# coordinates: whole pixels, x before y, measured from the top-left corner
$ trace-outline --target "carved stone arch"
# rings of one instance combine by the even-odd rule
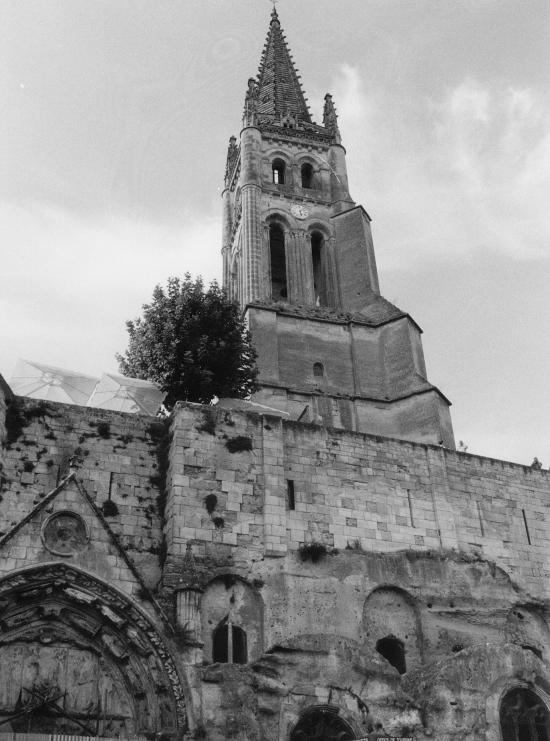
[[[548,687],[543,687],[544,682],[537,676],[532,683],[515,677],[507,677],[500,679],[491,686],[488,693],[486,703],[486,741],[509,741],[503,738],[501,722],[503,705],[514,691],[522,691],[531,694],[540,701],[546,711],[549,723],[546,737],[550,738],[550,696]]]
[[[297,721],[290,730],[289,741],[347,741],[357,738],[357,732],[339,707],[324,704],[309,706],[302,711]]]
[[[20,570],[0,580],[0,728],[4,730],[109,737],[163,734],[173,738],[179,738],[187,727],[185,692],[172,656],[153,620],[131,598],[94,576],[66,563],[48,563]]]
[[[265,168],[264,172],[268,182],[272,183],[288,185],[290,184],[292,176],[292,160],[287,151],[277,148],[273,148],[265,153]],[[283,167],[283,181],[276,180],[273,173],[277,163],[282,163]]]
[[[206,585],[201,600],[202,637],[204,645],[204,658],[209,661],[213,660],[213,640],[216,629],[220,626],[229,624],[238,628],[246,633],[246,640],[247,662],[255,660],[261,655],[264,649],[263,623],[264,619],[264,603],[262,597],[252,585],[239,575],[231,573],[214,576]],[[241,661],[237,663],[247,663]]]
[[[419,610],[415,599],[406,591],[398,587],[388,585],[376,587],[366,598],[363,609],[362,630],[365,645],[368,649],[380,652],[383,639],[390,639],[402,643],[405,653],[406,671],[417,667],[422,663],[423,645],[423,636]]]
[[[319,173],[320,169],[318,160],[313,156],[304,153],[299,155],[295,158],[295,167],[298,179],[298,183],[303,188],[314,190],[318,190],[321,185],[319,178]],[[304,180],[304,175],[309,174],[309,178],[307,180],[308,185]]]
[[[285,232],[285,234],[296,228],[297,222],[293,217],[276,209],[273,208],[266,211],[265,222],[268,227],[273,224],[277,224],[281,226]]]
[[[313,232],[317,232],[321,233],[324,238],[327,242],[331,239],[333,235],[331,231],[330,226],[325,222],[313,219],[306,222],[305,228],[310,236]]]

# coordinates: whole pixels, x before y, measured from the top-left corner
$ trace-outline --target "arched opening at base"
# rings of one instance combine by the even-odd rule
[[[355,738],[355,734],[349,725],[338,715],[339,711],[338,708],[328,707],[317,707],[309,710],[304,713],[290,735],[290,741],[350,741]]]
[[[528,689],[518,687],[509,691],[502,700],[500,708],[500,722],[503,741],[550,741],[550,714],[542,700],[536,693]]]

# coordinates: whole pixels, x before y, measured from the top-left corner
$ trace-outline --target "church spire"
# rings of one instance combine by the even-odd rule
[[[285,36],[282,30],[275,5],[272,11],[269,29],[260,64],[255,93],[256,103],[254,107],[258,118],[265,121],[278,122],[289,117],[293,119],[296,124],[305,123],[311,124],[311,118],[303,91],[300,82],[300,78],[287,45]]]

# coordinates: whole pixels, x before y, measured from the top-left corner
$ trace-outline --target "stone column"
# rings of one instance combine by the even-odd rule
[[[270,262],[271,258],[270,251],[269,224],[264,224],[263,229],[263,238],[261,252],[261,263],[260,267],[261,275],[261,285],[260,298],[270,300],[271,298],[271,266]]]
[[[261,188],[256,185],[248,185],[242,187],[242,235],[244,279],[243,292],[243,305],[261,298],[261,259],[263,230],[261,225],[260,206]]]
[[[323,255],[324,263],[323,268],[325,272],[327,300],[328,307],[341,307],[341,299],[339,293],[339,282],[337,272],[337,263],[335,253],[336,243],[335,238],[331,236],[325,243],[324,256]]]
[[[201,637],[200,601],[202,590],[198,587],[191,587],[187,586],[176,590],[176,614],[178,626],[183,629],[186,629],[189,633],[189,637],[196,641],[200,641]]]
[[[307,231],[304,235],[302,254],[303,288],[304,302],[309,305],[315,305],[315,297],[313,271],[311,237],[311,233]]]

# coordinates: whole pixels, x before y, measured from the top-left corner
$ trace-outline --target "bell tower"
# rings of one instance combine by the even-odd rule
[[[350,197],[346,167],[346,152],[342,144],[335,107],[330,93],[325,96],[322,126],[312,120],[298,73],[274,7],[257,77],[248,79],[240,140],[233,136],[229,140],[223,196],[223,282],[228,294],[240,303],[246,315],[258,355],[261,388],[253,400],[288,413],[291,418],[358,431],[444,445],[455,448],[448,401],[427,379],[421,340],[421,330],[411,317],[383,298],[380,294],[369,214]]]

